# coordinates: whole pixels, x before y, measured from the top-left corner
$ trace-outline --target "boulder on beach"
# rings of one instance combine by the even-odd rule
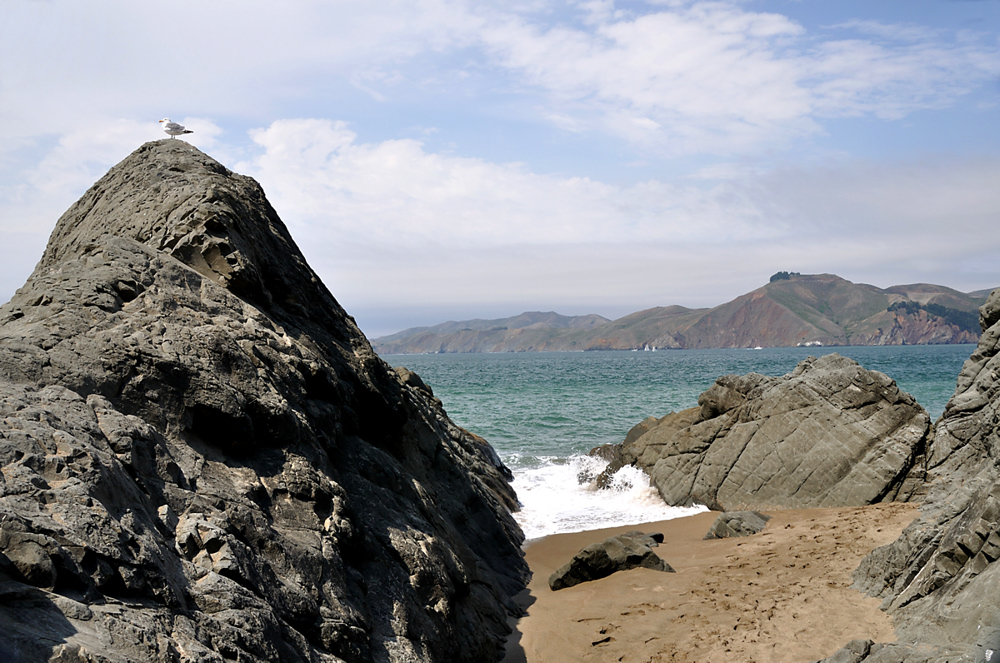
[[[836,354],[802,360],[791,373],[776,378],[757,374],[723,376],[698,398],[699,406],[668,415],[654,422],[645,419],[612,454],[605,449],[605,457],[612,457],[608,472],[626,463],[642,468],[667,503],[675,506],[706,505],[715,510],[857,506],[883,501],[907,501],[922,496],[925,474],[925,450],[931,425],[926,411],[887,375],[864,369],[854,361]]]
[[[1000,455],[1000,290],[994,291],[980,311],[981,340],[959,375],[955,391],[935,427],[934,439],[926,454],[930,486],[919,516],[894,543],[869,553],[854,575],[855,587],[883,600],[882,607],[893,617],[899,642],[882,645],[877,654],[858,660],[914,663],[918,661],[997,660],[1000,650],[1000,602],[996,601],[1000,578],[1000,475],[996,462]]]
[[[652,549],[663,542],[663,535],[659,533],[646,534],[637,530],[620,535],[610,537],[600,542],[585,547],[568,562],[553,573],[549,579],[549,586],[554,591],[606,577],[617,572],[641,567],[663,572],[674,572],[673,568],[658,556]]]
[[[705,540],[750,536],[763,530],[770,516],[754,511],[724,512],[717,517],[709,531],[704,537]]]
[[[33,274],[0,314],[0,659],[16,661],[311,661],[494,661],[502,654],[513,598],[528,581],[508,472],[486,442],[453,424],[420,377],[385,365],[308,264],[255,181],[231,172],[187,143],[168,140],[145,144],[111,170],[61,217]]]

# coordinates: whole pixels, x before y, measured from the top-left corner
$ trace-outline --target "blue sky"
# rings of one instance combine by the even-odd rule
[[[315,269],[369,337],[450,319],[509,316],[528,309],[616,316],[657,305],[713,306],[757,287],[776,271],[827,272],[879,286],[929,281],[968,291],[1000,285],[1000,0],[920,0],[905,2],[734,1],[564,1],[464,2],[460,0],[175,2],[7,0],[0,4],[0,299],[7,300],[29,275],[58,216],[109,168],[144,142],[164,137],[156,121],[167,115],[195,130],[188,140],[234,170],[257,178]]]

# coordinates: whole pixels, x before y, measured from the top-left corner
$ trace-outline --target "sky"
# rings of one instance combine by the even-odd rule
[[[314,269],[370,338],[448,320],[507,317],[530,309],[617,317],[656,305],[715,306],[760,286],[775,272],[828,273],[881,287],[924,281],[971,292],[1000,285],[1000,0],[821,1],[817,0],[650,1],[574,0],[336,0],[173,0],[169,4],[127,0],[3,0],[0,4],[0,301],[7,301],[30,274],[58,217],[112,166],[145,142],[165,138],[157,121],[167,116],[195,131],[183,138],[233,170],[257,179]]]

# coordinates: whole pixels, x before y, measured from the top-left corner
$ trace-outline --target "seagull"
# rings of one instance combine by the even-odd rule
[[[165,118],[159,121],[163,126],[163,131],[173,138],[179,135],[193,133],[193,131],[187,129],[183,126],[172,121],[168,118]]]

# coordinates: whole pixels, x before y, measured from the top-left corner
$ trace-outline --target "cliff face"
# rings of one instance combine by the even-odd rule
[[[307,264],[255,181],[236,175],[184,142],[166,140],[144,145],[108,173],[60,219],[34,273],[0,314],[0,660],[179,661],[492,661],[501,653],[510,599],[527,581],[519,530],[508,511],[517,507],[507,471],[486,443],[453,424],[416,375],[396,373],[381,360]]]
[[[995,659],[1000,648],[1000,608],[995,595],[1000,582],[1000,494],[1000,438],[997,427],[1000,415],[1000,292],[996,290],[979,312],[983,336],[958,377],[956,389],[937,425],[927,456],[930,489],[920,515],[893,544],[873,551],[855,573],[856,587],[883,599],[883,608],[893,616],[899,642],[874,646],[869,657],[854,660],[922,662]]]
[[[974,343],[978,340],[974,311],[985,299],[936,285],[918,284],[881,289],[868,285],[852,283],[833,274],[799,275],[774,282],[712,309],[690,309],[677,306],[656,308],[638,312],[613,321],[592,320],[588,326],[558,327],[542,321],[528,328],[516,323],[519,317],[489,321],[489,326],[475,326],[475,321],[408,330],[374,340],[377,351],[383,353],[621,350],[653,348],[711,348],[786,347],[809,343],[828,345],[880,345]]]

